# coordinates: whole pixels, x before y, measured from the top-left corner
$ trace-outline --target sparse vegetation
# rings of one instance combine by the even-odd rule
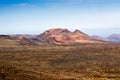
[[[25,46],[17,47],[19,46],[5,47],[0,46],[0,80],[120,80],[120,45],[114,44],[88,44],[82,45],[82,44],[78,46]]]
[[[14,40],[6,39],[1,39],[0,37],[0,46],[3,46],[1,47],[6,46],[8,47],[10,45],[11,46],[15,46],[19,44]]]

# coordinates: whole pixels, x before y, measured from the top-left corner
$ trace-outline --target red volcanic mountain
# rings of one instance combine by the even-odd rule
[[[37,36],[37,40],[38,39],[42,42],[46,42],[51,44],[62,45],[78,44],[89,43],[104,43],[104,40],[103,42],[92,38],[86,34],[78,30],[76,30],[73,32],[70,31],[66,29],[57,28],[55,29],[50,29]]]

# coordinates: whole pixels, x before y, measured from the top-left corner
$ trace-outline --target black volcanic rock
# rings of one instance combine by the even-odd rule
[[[8,35],[0,35],[0,38],[7,39],[12,39],[12,37]]]

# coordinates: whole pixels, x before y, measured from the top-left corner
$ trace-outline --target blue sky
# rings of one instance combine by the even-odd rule
[[[114,33],[118,34],[119,33],[120,35],[120,0],[0,0],[0,34],[39,34],[43,32],[45,30],[52,28],[67,28],[71,30],[72,32],[74,29],[78,29],[88,34],[89,35],[98,35],[106,37],[107,36]]]

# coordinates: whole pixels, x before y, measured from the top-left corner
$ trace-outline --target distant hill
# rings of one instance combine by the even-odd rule
[[[35,34],[10,34],[11,37],[15,37],[22,36],[26,38],[35,38],[39,35]]]
[[[56,28],[54,29],[50,29],[37,36],[37,40],[38,39],[43,42],[46,42],[51,44],[62,45],[66,45],[77,44],[92,43],[105,43],[103,41],[97,40],[92,38],[86,34],[78,30],[76,30],[73,32],[72,32],[67,29]]]
[[[110,41],[113,42],[120,43],[120,34],[113,34],[108,37],[106,38]]]
[[[91,37],[97,40],[107,41],[108,40],[102,37],[97,35],[94,35],[92,36]]]
[[[25,45],[34,46],[38,45],[37,42],[39,40],[35,39],[29,38],[31,39],[27,38],[25,38],[25,37],[20,35],[20,36],[15,37],[16,41],[21,45]]]
[[[16,40],[14,40],[11,36],[7,35],[0,35],[0,46],[15,46],[19,44],[16,42]]]
[[[87,44],[103,43],[107,43],[106,39],[105,39],[101,37],[97,36],[90,36],[86,34],[85,33],[80,31],[81,30],[76,30],[72,32],[67,29],[57,28],[53,28],[55,29],[51,29],[47,30],[44,32],[38,35],[26,34],[19,34],[15,35],[17,34],[7,35],[0,35],[0,45],[7,45],[12,46],[10,45],[17,46],[22,45],[22,46],[26,45],[30,46],[34,46],[39,45],[37,46],[44,45],[72,45]],[[110,38],[111,36],[107,38],[108,39],[111,41],[112,38],[115,38],[115,37]],[[117,38],[116,37],[117,41],[119,41],[119,38]]]
[[[22,36],[16,36],[4,35],[0,35],[0,46],[22,46],[26,45],[31,46],[38,45],[37,42],[39,40],[35,39],[28,39]]]
[[[0,38],[7,39],[11,39],[13,38],[9,35],[0,35]]]

